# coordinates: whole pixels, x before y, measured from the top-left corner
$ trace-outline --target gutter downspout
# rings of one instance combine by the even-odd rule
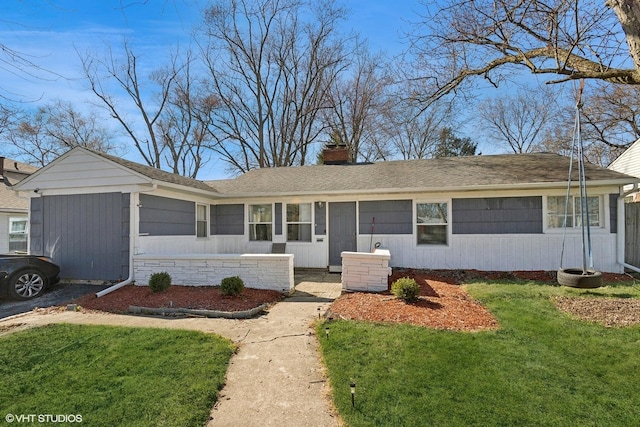
[[[624,199],[631,194],[638,191],[638,183],[634,183],[632,189],[618,196],[617,201],[617,230],[618,238],[617,245],[618,263],[628,269],[640,273],[640,268],[626,263],[625,260],[625,243],[626,239],[625,234],[626,233],[625,226],[625,218]]]
[[[138,210],[139,192],[130,192],[130,228],[129,251],[129,277],[125,280],[109,287],[95,294],[97,298],[101,297],[129,284],[134,282],[134,267],[133,258],[136,245],[139,228],[138,221]],[[150,191],[156,190],[157,185],[155,183]]]

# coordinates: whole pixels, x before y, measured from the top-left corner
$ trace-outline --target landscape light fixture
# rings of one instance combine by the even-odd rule
[[[325,329],[326,338],[329,339],[329,328],[328,325]]]
[[[319,307],[317,308],[318,312],[318,319],[322,318],[321,317],[321,307]]]
[[[352,382],[351,380],[350,385],[351,399],[352,407],[356,406],[355,405],[355,392],[356,384],[353,380]]]

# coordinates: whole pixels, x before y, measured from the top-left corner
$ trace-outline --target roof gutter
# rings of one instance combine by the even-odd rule
[[[626,263],[625,260],[625,242],[626,240],[624,199],[628,196],[638,191],[638,184],[637,182],[633,184],[633,188],[619,195],[617,199],[617,232],[618,236],[617,247],[618,263],[628,269],[640,273],[640,268]]]
[[[300,196],[319,196],[342,195],[378,194],[409,193],[418,193],[427,192],[442,193],[463,192],[486,191],[513,190],[514,185],[494,184],[489,185],[474,185],[442,187],[418,187],[396,188],[363,189],[343,190],[329,190],[278,192],[269,192],[267,197]],[[528,189],[555,188],[566,189],[566,181],[562,182],[546,182],[522,184],[518,184],[518,189]],[[230,198],[265,197],[265,192],[239,192],[237,193],[218,193],[217,196],[223,199]],[[630,180],[621,180],[609,180],[593,181],[590,185],[601,186],[612,186],[631,185]],[[636,181],[633,185],[637,185],[640,181]]]

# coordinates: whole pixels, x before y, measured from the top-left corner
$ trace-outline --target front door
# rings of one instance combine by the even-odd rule
[[[356,202],[333,202],[329,204],[329,270],[332,272],[340,272],[342,263],[341,254],[344,251],[357,251],[356,230]]]

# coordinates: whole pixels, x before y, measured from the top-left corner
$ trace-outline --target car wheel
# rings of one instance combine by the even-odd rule
[[[35,269],[26,269],[15,274],[9,281],[9,293],[12,298],[20,300],[27,300],[37,297],[42,294],[46,286],[46,279],[42,274],[42,273]]]

